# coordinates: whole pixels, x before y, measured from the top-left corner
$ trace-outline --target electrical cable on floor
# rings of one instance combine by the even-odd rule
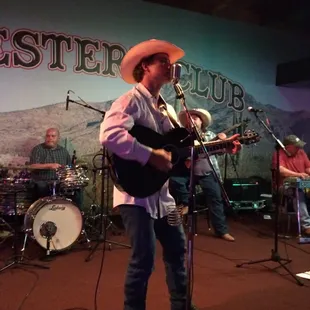
[[[95,290],[94,301],[94,310],[97,310],[98,308],[97,300],[98,296],[99,285],[102,273],[104,261],[106,248],[106,240],[107,232],[108,220],[108,216],[105,216],[104,218],[104,222],[103,241],[103,245],[101,262],[98,276]]]
[[[33,285],[29,291],[25,296],[20,304],[17,309],[17,310],[21,310],[26,301],[31,294],[34,290],[36,287],[39,280],[39,275],[35,272],[30,270],[24,269],[20,269],[31,274],[35,275],[35,281]]]
[[[98,310],[97,299],[98,291],[101,277],[105,255],[106,245],[107,225],[107,217],[105,217],[104,231],[103,240],[103,249],[101,262],[98,276],[96,284],[95,294],[94,301],[94,310]],[[28,272],[34,275],[35,275],[36,279],[35,283],[33,285],[28,293],[27,293],[18,307],[17,310],[22,310],[22,308],[28,298],[34,290],[36,287],[39,280],[39,275],[35,272],[29,270],[23,269],[22,268],[23,271]],[[73,307],[75,308],[68,308],[63,310],[90,310],[86,308],[77,307]]]
[[[103,241],[103,243],[102,256],[99,271],[96,283],[94,298],[94,310],[97,310],[98,308],[98,302],[97,300],[98,296],[99,286],[101,278],[103,267],[105,255],[106,247],[106,243],[107,237],[106,239],[107,234],[108,218],[106,215],[104,218]],[[86,308],[81,308],[75,307],[77,308],[73,308],[63,309],[66,310],[90,310]]]
[[[301,248],[301,247],[295,245],[289,242],[280,240],[279,242],[284,243],[288,246],[290,246],[306,254],[310,254],[310,252]]]
[[[204,253],[205,253],[216,256],[223,259],[227,260],[234,263],[237,261],[244,261],[242,260],[246,261],[250,259],[246,258],[230,258],[225,256],[218,253],[213,252],[209,250],[205,250],[200,248],[195,248],[195,250],[200,251]]]

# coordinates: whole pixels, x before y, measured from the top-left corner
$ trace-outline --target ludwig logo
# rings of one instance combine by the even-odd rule
[[[54,205],[48,210],[54,211],[59,210],[64,211],[66,207],[61,205]]]

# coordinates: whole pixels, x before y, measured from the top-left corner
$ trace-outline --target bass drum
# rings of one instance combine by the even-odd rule
[[[82,229],[83,222],[82,215],[79,209],[74,205],[70,199],[56,196],[50,196],[38,200],[31,205],[26,214],[24,220],[24,229],[31,237],[37,241],[39,245],[45,249],[47,249],[47,238],[42,234],[43,228],[42,230],[43,224],[47,223],[53,226],[54,229],[52,238],[50,240],[50,251],[60,251],[68,249],[80,236]]]

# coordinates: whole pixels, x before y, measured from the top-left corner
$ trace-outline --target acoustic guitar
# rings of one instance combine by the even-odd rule
[[[164,149],[172,153],[172,159],[173,167],[169,173],[163,172],[148,164],[142,165],[136,161],[123,159],[115,154],[108,151],[108,157],[110,169],[110,173],[115,185],[119,190],[124,191],[133,197],[144,198],[149,196],[159,191],[169,178],[169,177],[177,174],[179,169],[184,166],[184,161],[190,156],[191,146],[191,140],[188,130],[184,128],[176,128],[163,135],[156,132],[149,128],[140,125],[136,125],[128,132],[141,143],[154,149]],[[224,140],[205,142],[203,143],[210,155],[221,154],[229,152],[234,146],[234,141],[238,141],[243,144],[257,143],[260,139],[259,135],[254,132],[248,132],[243,136],[235,135]],[[201,146],[194,146],[195,150],[198,154],[201,150]]]

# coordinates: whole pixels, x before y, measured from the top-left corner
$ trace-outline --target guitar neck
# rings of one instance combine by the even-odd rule
[[[232,126],[221,132],[222,133],[227,134],[234,130],[243,125],[243,123],[239,123],[237,124],[236,124]],[[218,139],[218,135],[216,135],[212,140],[211,138],[210,142],[215,141]]]
[[[225,152],[225,149],[229,149],[227,148],[233,147],[233,141],[226,141],[220,140],[222,141],[215,141],[203,142],[204,146],[209,154],[210,155],[214,155],[216,154]],[[203,151],[203,147],[200,145],[195,146],[195,147],[198,151],[199,152]],[[239,137],[234,140],[234,141],[238,141],[241,143],[243,143],[244,139],[243,137]]]
[[[206,142],[205,141],[204,146],[209,154],[210,155],[215,155],[223,152],[225,148],[227,148],[233,144],[231,142],[227,142],[215,143],[213,145],[213,142]],[[203,152],[203,147],[201,146],[196,146],[195,149],[199,151],[197,152]],[[209,144],[212,143],[211,145]]]

